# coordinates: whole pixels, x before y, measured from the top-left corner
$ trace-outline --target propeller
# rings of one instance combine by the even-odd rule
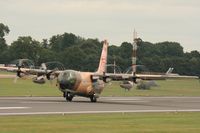
[[[57,69],[55,69],[46,74],[46,77],[49,81],[51,85],[53,85],[53,80],[57,79],[57,76],[56,76],[55,71],[57,71]],[[58,84],[56,83],[56,84]],[[56,86],[57,86],[57,85]]]
[[[141,80],[138,84],[137,87],[137,89],[143,90],[147,90],[152,88],[150,87],[158,87],[158,86],[155,81],[152,80],[148,81]]]
[[[125,89],[126,90],[130,91],[131,87],[132,89],[134,85],[132,81],[122,81],[122,84],[121,82],[120,87]]]
[[[16,75],[13,81],[13,83],[17,83],[17,81],[19,77],[17,76]]]
[[[18,69],[15,77],[13,82],[16,83],[19,77],[20,79],[21,76],[21,69],[20,71],[21,66],[18,65]]]
[[[120,85],[120,87],[125,89],[126,90],[130,91],[132,87],[133,89],[134,85],[134,84],[138,84],[136,75],[135,74],[134,72],[132,78],[130,81],[123,81]]]
[[[19,60],[15,60],[9,63],[11,64],[15,64],[17,68],[16,73],[16,75],[13,82],[16,83],[19,78],[23,78],[29,75],[30,74],[26,72],[21,70],[21,68],[30,68],[34,67],[34,65],[33,61],[32,61],[28,59],[17,59]]]
[[[17,64],[16,64],[18,69],[17,70],[16,77],[15,77],[13,82],[16,83],[18,79],[23,77],[27,75],[28,75],[28,74],[22,71],[21,68],[23,65],[23,60],[21,59],[20,58]]]
[[[40,69],[44,70],[45,72],[42,74],[40,74],[38,73],[37,77],[35,77],[32,79],[34,83],[43,84],[47,82],[44,80],[49,80],[50,84],[52,85],[53,84],[53,80],[58,77],[55,75],[55,71],[59,70],[56,68],[52,70],[48,70],[46,64],[47,63],[42,63]]]

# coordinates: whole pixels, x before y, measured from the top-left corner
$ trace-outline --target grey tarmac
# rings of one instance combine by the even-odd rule
[[[46,114],[67,114],[102,113],[110,113],[141,112],[200,112],[200,97],[100,97],[96,103],[91,103],[89,99],[80,97],[75,97],[72,102],[66,102],[64,98],[60,97],[0,97],[0,115],[23,115]]]

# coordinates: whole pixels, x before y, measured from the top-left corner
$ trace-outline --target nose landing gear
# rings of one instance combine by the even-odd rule
[[[63,97],[67,98],[66,99],[66,101],[71,102],[74,96],[69,92],[64,92],[63,95]]]

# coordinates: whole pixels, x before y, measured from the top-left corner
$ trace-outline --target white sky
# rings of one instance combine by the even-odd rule
[[[200,51],[200,0],[131,0],[0,0],[0,22],[8,25],[11,31],[10,32],[6,39],[9,44],[18,38],[18,36],[25,36],[30,35],[35,39],[40,41],[44,38],[49,39],[52,35],[61,34],[65,32],[73,33],[81,36],[85,38],[97,38],[100,40],[108,39],[111,45],[119,45],[124,41],[132,42],[133,29],[135,28],[139,34],[140,37],[145,41],[155,42],[166,41],[173,41],[180,42],[185,51],[197,50]]]

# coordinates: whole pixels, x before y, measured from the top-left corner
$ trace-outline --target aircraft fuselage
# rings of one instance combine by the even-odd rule
[[[59,89],[64,93],[69,93],[74,96],[77,95],[82,96],[89,97],[93,96],[98,97],[99,95],[102,91],[104,87],[104,82],[98,79],[94,80],[92,78],[93,73],[89,72],[82,72],[71,70],[66,70],[59,74],[58,79]]]

